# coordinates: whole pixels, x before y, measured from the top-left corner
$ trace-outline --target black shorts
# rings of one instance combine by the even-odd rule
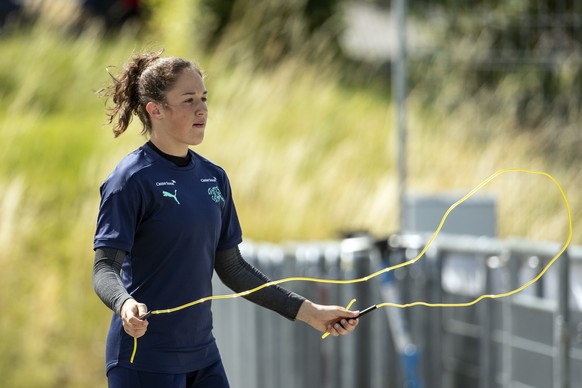
[[[229,383],[221,360],[203,369],[183,374],[168,374],[139,371],[118,366],[110,369],[107,375],[109,388],[157,388],[161,387],[174,388],[229,388]]]

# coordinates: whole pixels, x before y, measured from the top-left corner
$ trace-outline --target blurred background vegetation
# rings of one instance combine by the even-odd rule
[[[398,230],[395,133],[390,90],[390,60],[365,60],[349,54],[343,42],[354,12],[349,3],[338,0],[273,0],[257,2],[246,0],[148,0],[138,8],[113,11],[79,6],[73,1],[34,1],[0,19],[0,145],[0,376],[5,387],[76,387],[105,386],[103,356],[109,313],[91,289],[92,241],[99,200],[98,187],[120,158],[145,142],[136,128],[115,141],[105,122],[105,103],[94,92],[108,83],[107,66],[120,66],[135,52],[165,48],[166,54],[194,59],[206,70],[210,115],[205,143],[195,149],[228,171],[246,238],[270,241],[335,239],[341,230],[366,229],[381,236]],[[551,20],[556,1],[490,1],[487,8],[472,1],[414,1],[409,12],[419,43],[409,57],[409,190],[414,193],[467,192],[496,170],[515,167],[548,171],[562,184],[570,200],[574,218],[574,243],[582,244],[582,188],[580,110],[582,87],[580,24],[582,13],[575,1],[564,1],[560,14],[576,15],[578,22],[561,29],[541,22],[526,35],[521,32],[528,15],[539,15],[539,6]],[[516,175],[498,179],[486,190],[498,199],[499,237],[515,236],[544,241],[563,241],[568,230],[559,192],[544,178]],[[387,12],[387,1],[359,1],[376,10]]]

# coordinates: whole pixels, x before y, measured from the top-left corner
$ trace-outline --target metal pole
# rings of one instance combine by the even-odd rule
[[[393,14],[395,19],[396,33],[396,54],[393,59],[392,74],[392,87],[395,104],[397,132],[398,134],[398,146],[397,153],[399,201],[399,230],[403,232],[405,221],[405,201],[407,172],[406,153],[407,136],[406,115],[407,76],[406,69],[406,16],[407,0],[393,0]]]
[[[569,274],[570,259],[567,249],[560,258],[558,292],[558,312],[555,318],[555,334],[554,341],[556,349],[554,365],[554,386],[560,388],[570,388],[570,325],[569,296],[570,281]]]
[[[513,298],[504,298],[502,307],[503,327],[504,327],[503,334],[504,335],[502,352],[502,379],[504,387],[509,387],[513,385],[514,381],[513,365],[514,347],[514,333]],[[519,274],[521,263],[518,255],[513,253],[511,249],[505,249],[502,253],[503,260],[507,263],[507,279],[508,289],[516,289],[519,285]]]
[[[488,388],[493,386],[494,377],[492,371],[492,353],[493,309],[492,300],[482,301],[482,302],[478,307],[478,314],[480,315],[481,325],[480,346],[479,387],[482,388]],[[486,255],[483,255],[483,268],[485,275],[485,288],[484,290],[486,294],[491,294],[493,286],[492,275],[492,269]]]
[[[370,331],[370,320],[362,320],[360,323],[361,327],[349,337],[355,338],[355,344],[349,351],[353,354],[352,363],[354,371],[351,381],[345,381],[347,387],[371,387],[371,376],[370,376],[372,360],[370,358],[371,355],[369,351],[372,338]],[[360,236],[346,239],[342,241],[342,254],[351,261],[355,273],[355,277],[360,278],[368,275],[371,271],[370,265],[373,246],[373,241],[371,237],[367,236]],[[369,282],[355,284],[354,289],[358,307],[361,310],[371,304],[372,297]]]

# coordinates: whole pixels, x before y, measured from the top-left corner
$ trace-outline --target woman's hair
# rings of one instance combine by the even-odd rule
[[[193,69],[203,76],[201,69],[191,62],[180,58],[172,57],[161,58],[162,50],[155,52],[143,53],[134,56],[125,66],[121,74],[116,77],[107,70],[112,79],[112,84],[97,92],[113,100],[113,106],[108,109],[108,123],[113,125],[113,132],[116,138],[126,130],[135,113],[143,124],[142,136],[151,132],[151,120],[146,109],[147,103],[151,101],[166,103],[166,92],[173,87],[177,79],[185,69]]]

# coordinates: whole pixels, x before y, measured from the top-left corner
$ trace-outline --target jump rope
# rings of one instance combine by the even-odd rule
[[[544,176],[552,181],[559,191],[562,197],[567,214],[568,224],[568,235],[562,247],[537,276],[515,289],[504,293],[494,294],[484,294],[471,301],[463,303],[430,303],[419,301],[402,304],[386,302],[377,304],[362,310],[356,319],[374,310],[385,307],[406,308],[415,306],[436,307],[469,307],[484,299],[498,299],[513,295],[523,290],[538,281],[548,270],[557,259],[565,252],[571,241],[573,232],[572,227],[572,217],[569,203],[562,187],[554,177],[547,172],[516,168],[497,171],[448,208],[432,236],[424,247],[416,257],[408,261],[388,267],[363,277],[354,279],[340,280],[305,277],[291,277],[269,282],[257,287],[239,293],[209,296],[169,309],[149,311],[139,319],[146,319],[152,315],[169,314],[202,303],[213,300],[238,298],[246,296],[268,287],[285,283],[298,281],[337,285],[360,283],[365,282],[384,273],[416,263],[427,251],[440,232],[448,216],[454,209],[472,196],[482,188],[499,176],[506,173],[514,172],[531,174]],[[134,337],[134,345],[130,360],[133,364],[137,349],[137,338]],[[330,335],[329,329],[320,337],[324,339]],[[356,300],[352,299],[346,307],[347,311]]]

